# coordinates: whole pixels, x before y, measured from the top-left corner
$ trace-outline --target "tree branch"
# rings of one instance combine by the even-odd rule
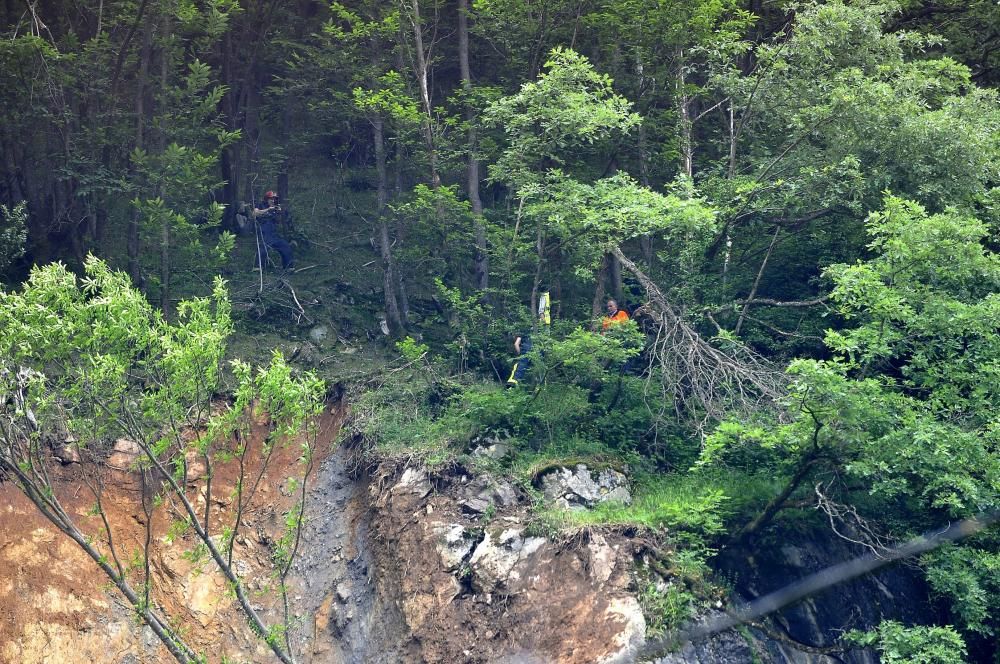
[[[609,251],[620,261],[623,268],[634,274],[647,292],[648,301],[644,309],[657,326],[657,335],[650,354],[650,363],[658,363],[660,370],[660,403],[673,403],[675,412],[680,417],[695,417],[700,418],[699,427],[733,413],[751,413],[776,400],[784,393],[785,378],[782,372],[747,347],[734,341],[724,349],[710,344],[685,320],[681,312],[669,302],[654,282],[616,247]]]

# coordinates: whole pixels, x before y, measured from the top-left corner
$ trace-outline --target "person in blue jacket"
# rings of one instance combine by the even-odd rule
[[[256,207],[253,212],[254,218],[258,223],[261,238],[265,245],[277,251],[281,258],[283,269],[289,269],[293,267],[294,260],[290,244],[278,234],[277,225],[281,222],[285,212],[277,202],[277,194],[270,190],[264,194],[264,198]]]

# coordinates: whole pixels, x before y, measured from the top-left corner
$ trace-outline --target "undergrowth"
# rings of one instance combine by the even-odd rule
[[[634,483],[632,503],[628,504],[613,502],[600,503],[590,510],[568,510],[555,507],[545,507],[537,516],[555,530],[563,530],[599,526],[634,526],[652,531],[669,530],[683,530],[709,537],[725,531],[724,517],[728,499],[724,487],[714,486],[703,478],[677,474],[662,476],[648,476],[640,478]]]
[[[477,474],[486,474],[515,483],[533,502],[527,533],[561,539],[602,529],[633,533],[641,541],[652,543],[636,569],[636,591],[652,635],[676,628],[709,606],[719,606],[726,592],[712,577],[708,563],[728,526],[777,494],[781,487],[772,477],[737,467],[694,467],[701,449],[700,439],[681,430],[657,430],[644,398],[645,380],[624,371],[622,362],[630,354],[617,344],[610,356],[600,354],[606,345],[602,337],[577,330],[562,343],[546,338],[536,340],[530,375],[512,390],[472,373],[455,373],[426,346],[409,338],[397,345],[401,358],[363,389],[353,407],[353,427],[378,458],[420,463],[431,468],[457,464]],[[595,472],[609,467],[630,477],[631,502],[605,502],[588,509],[567,510],[544,501],[540,478],[551,470],[581,464]],[[494,457],[477,451],[494,446]]]

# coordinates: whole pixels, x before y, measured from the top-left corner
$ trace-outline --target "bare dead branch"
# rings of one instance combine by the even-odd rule
[[[777,242],[781,228],[780,226],[776,226],[771,242],[761,264],[750,292],[747,298],[747,302],[752,302],[756,295],[761,280],[770,257]],[[734,329],[734,334],[739,335],[750,304],[745,304],[741,312]]]
[[[826,514],[832,530],[837,536],[846,541],[869,549],[874,556],[882,557],[892,550],[885,537],[879,534],[869,522],[860,515],[854,506],[835,502],[828,494],[829,484],[825,487],[821,482],[814,487],[814,492],[817,498],[816,509]]]
[[[800,339],[804,339],[821,343],[823,342],[823,338],[819,336],[813,335],[802,334],[781,329],[774,325],[765,321],[747,314],[745,319],[758,324],[776,334],[784,337]]]
[[[700,429],[711,421],[718,421],[731,414],[750,414],[777,400],[784,393],[785,377],[782,372],[753,351],[735,341],[727,342],[726,347],[717,347],[702,337],[675,306],[669,302],[655,283],[618,249],[614,248],[612,252],[629,272],[635,275],[646,291],[648,302],[643,308],[656,325],[656,337],[652,345],[650,363],[659,369],[659,415],[663,415],[671,402],[678,418],[694,420]]]
[[[761,632],[771,639],[783,643],[796,650],[807,653],[812,654],[828,655],[846,652],[850,648],[843,646],[816,646],[804,643],[768,626],[764,623],[754,621],[747,624]]]

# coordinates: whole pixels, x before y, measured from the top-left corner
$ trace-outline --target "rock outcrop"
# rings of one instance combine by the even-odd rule
[[[631,504],[631,496],[626,475],[611,468],[604,468],[598,471],[593,471],[583,464],[578,464],[574,469],[559,467],[544,474],[539,478],[545,500],[566,509],[583,509],[590,508],[601,502],[612,501]]]
[[[524,537],[522,528],[509,528],[497,533],[488,532],[476,548],[470,561],[473,587],[482,593],[505,592],[516,592],[521,588],[522,572],[528,568],[529,559],[547,542],[543,537]]]
[[[371,525],[375,541],[381,543],[375,555],[381,574],[392,578],[398,601],[422,660],[429,662],[599,662],[610,664],[632,662],[644,642],[645,620],[631,587],[632,546],[625,540],[610,540],[598,533],[567,544],[531,534],[526,528],[528,504],[519,502],[514,487],[482,478],[434,478],[439,491],[423,493],[426,487],[414,471],[406,469],[389,490],[381,492]],[[468,509],[468,500],[481,497],[490,502],[491,515]]]

